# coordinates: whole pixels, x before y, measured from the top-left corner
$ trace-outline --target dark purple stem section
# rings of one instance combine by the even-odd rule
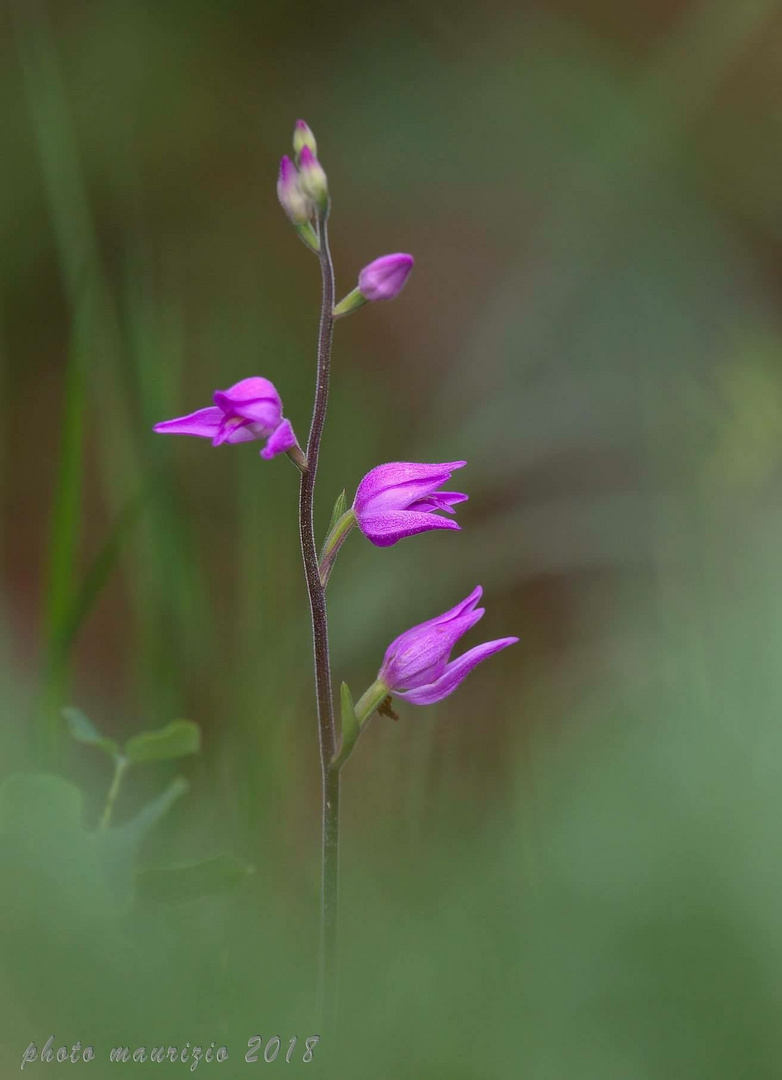
[[[300,538],[312,620],[317,709],[322,778],[322,881],[319,977],[319,1004],[323,1022],[329,1028],[333,1028],[336,1011],[339,826],[339,771],[329,767],[336,754],[337,744],[332,692],[325,593],[320,577],[313,518],[314,491],[320,447],[327,409],[333,329],[333,312],[335,292],[334,272],[328,243],[326,213],[318,217],[319,258],[322,278],[322,302],[319,326],[316,393],[306,452],[307,466],[301,477],[299,511]]]

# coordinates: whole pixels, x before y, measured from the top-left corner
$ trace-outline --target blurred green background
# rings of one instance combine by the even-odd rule
[[[429,534],[384,551],[351,536],[329,584],[334,674],[362,692],[393,636],[485,585],[487,616],[467,643],[517,633],[522,643],[485,664],[444,704],[375,719],[343,774],[341,1030],[317,1046],[306,1076],[433,1080],[692,1080],[779,1077],[782,1067],[781,767],[782,271],[782,5],[774,0],[583,0],[319,5],[271,0],[5,0],[0,11],[0,232],[0,710],[0,1063],[13,1076],[28,1043],[94,1044],[93,1078],[154,1066],[107,1063],[112,1045],[227,1044],[229,1062],[198,1066],[212,1076],[306,1069],[282,1059],[290,1037],[314,1035],[320,795],[308,620],[296,527],[296,475],[286,461],[260,462],[257,448],[153,437],[151,424],[208,404],[212,391],[257,373],[274,380],[300,438],[310,418],[319,296],[318,266],[296,239],[275,200],[276,167],[299,115],[314,127],[333,195],[332,240],[340,296],[366,262],[387,251],[413,251],[417,268],[403,296],[339,324],[316,511],[321,536],[337,494],[382,460],[468,460],[461,534]],[[100,750],[70,740],[59,710],[76,705],[117,741],[185,717],[201,726],[201,753],[130,771],[106,836],[96,834],[112,771]],[[282,1038],[277,1062],[243,1062],[249,1037]]]

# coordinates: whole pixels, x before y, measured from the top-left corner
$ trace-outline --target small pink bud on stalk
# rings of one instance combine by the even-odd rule
[[[324,170],[308,146],[304,146],[301,150],[299,179],[302,190],[323,214],[327,211],[329,202],[327,178]]]
[[[334,317],[338,318],[350,313],[369,301],[386,300],[394,299],[401,291],[406,283],[414,264],[413,256],[405,253],[397,253],[380,257],[361,270],[358,285],[337,304],[333,310]]]
[[[297,162],[299,161],[303,149],[307,147],[313,156],[317,158],[317,145],[315,137],[312,131],[303,119],[296,120],[293,137],[293,147]]]
[[[312,202],[302,188],[299,174],[292,160],[286,155],[281,159],[277,185],[278,198],[283,209],[306,245],[316,252],[320,249],[318,238],[310,222],[314,209]]]
[[[277,190],[279,200],[286,214],[294,225],[299,225],[310,220],[312,212],[312,207],[309,199],[303,191],[301,187],[297,170],[291,159],[286,155],[281,159],[278,177]]]

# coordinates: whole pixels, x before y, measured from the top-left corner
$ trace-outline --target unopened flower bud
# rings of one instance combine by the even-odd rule
[[[334,317],[339,318],[352,312],[369,301],[394,299],[405,285],[414,264],[413,256],[405,253],[397,253],[380,257],[361,270],[358,285],[339,302],[333,310]]]
[[[410,254],[397,253],[380,257],[362,269],[359,275],[358,287],[364,297],[370,301],[394,299],[402,290],[414,265],[414,259]]]
[[[301,179],[292,160],[286,155],[281,159],[277,185],[277,192],[279,200],[286,214],[294,225],[299,226],[309,221],[312,213],[312,205],[310,200],[302,189]]]
[[[313,132],[304,120],[300,119],[296,121],[293,137],[293,146],[297,161],[299,158],[305,146],[310,150],[313,156],[317,157],[317,144]]]
[[[309,146],[304,145],[301,151],[299,179],[301,190],[314,202],[321,212],[326,211],[328,204],[328,186],[325,172]]]

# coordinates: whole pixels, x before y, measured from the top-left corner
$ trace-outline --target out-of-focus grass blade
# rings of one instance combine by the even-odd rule
[[[45,189],[56,237],[62,272],[71,308],[76,309],[85,280],[99,268],[96,239],[91,224],[88,204],[71,123],[66,104],[67,99],[47,21],[45,5],[38,0],[16,0],[11,6],[14,22],[15,38]]]
[[[70,604],[62,620],[58,646],[61,656],[67,656],[81,628],[88,617],[107,582],[124,546],[128,540],[147,502],[149,491],[145,489],[132,496],[127,502],[98,553],[88,568],[79,587],[72,596]]]
[[[54,761],[61,732],[59,710],[67,674],[66,655],[60,647],[65,624],[72,609],[73,585],[79,537],[81,504],[88,355],[93,327],[97,260],[95,238],[90,225],[88,208],[67,112],[64,92],[46,23],[46,10],[41,3],[15,3],[12,8],[17,49],[46,192],[56,236],[62,273],[73,321],[65,381],[61,439],[49,553],[43,635],[45,663],[42,691],[35,709],[34,732],[37,752],[44,762]]]
[[[87,619],[111,574],[124,544],[139,516],[145,501],[145,493],[139,493],[130,500],[78,586],[73,586],[76,566],[81,484],[77,474],[74,478],[70,469],[61,473],[57,494],[57,510],[52,534],[45,632],[45,665],[42,689],[35,710],[36,741],[38,753],[45,763],[55,759],[61,731],[60,708],[66,689],[70,654],[79,632]],[[82,465],[81,443],[79,445],[78,463],[74,462],[73,469]]]
[[[65,381],[61,436],[58,457],[59,463],[51,522],[43,632],[45,669],[41,699],[36,710],[34,735],[37,751],[42,761],[49,762],[56,758],[61,726],[57,705],[61,698],[66,678],[65,656],[61,648],[63,631],[71,609],[80,534],[84,433],[85,383],[80,326],[74,332]]]
[[[63,624],[71,605],[75,564],[80,535],[80,513],[82,489],[83,455],[83,421],[85,400],[84,375],[77,347],[71,353],[66,374],[61,437],[58,456],[58,472],[50,533],[50,546],[46,606],[47,638],[52,639]]]
[[[73,320],[75,349],[70,362],[72,389],[66,400],[64,438],[68,436],[68,454],[63,455],[51,551],[50,586],[44,644],[47,665],[36,713],[36,728],[41,734],[42,750],[50,761],[55,748],[70,648],[108,578],[131,527],[138,516],[145,496],[128,494],[139,490],[144,463],[137,452],[122,369],[122,331],[109,281],[103,267],[87,189],[56,48],[45,5],[37,0],[15,0],[13,7],[15,37],[45,189],[55,233],[62,276]],[[83,466],[82,415],[88,407],[95,420],[90,426],[100,450],[97,460],[104,498],[117,524],[77,594],[72,585],[78,535],[78,515],[81,491],[78,481]],[[160,625],[160,611],[177,610],[168,593],[179,586],[178,575],[170,575],[161,582],[151,569],[166,562],[159,549],[147,551],[132,565],[134,614],[142,633]],[[156,517],[160,500],[152,499]]]

